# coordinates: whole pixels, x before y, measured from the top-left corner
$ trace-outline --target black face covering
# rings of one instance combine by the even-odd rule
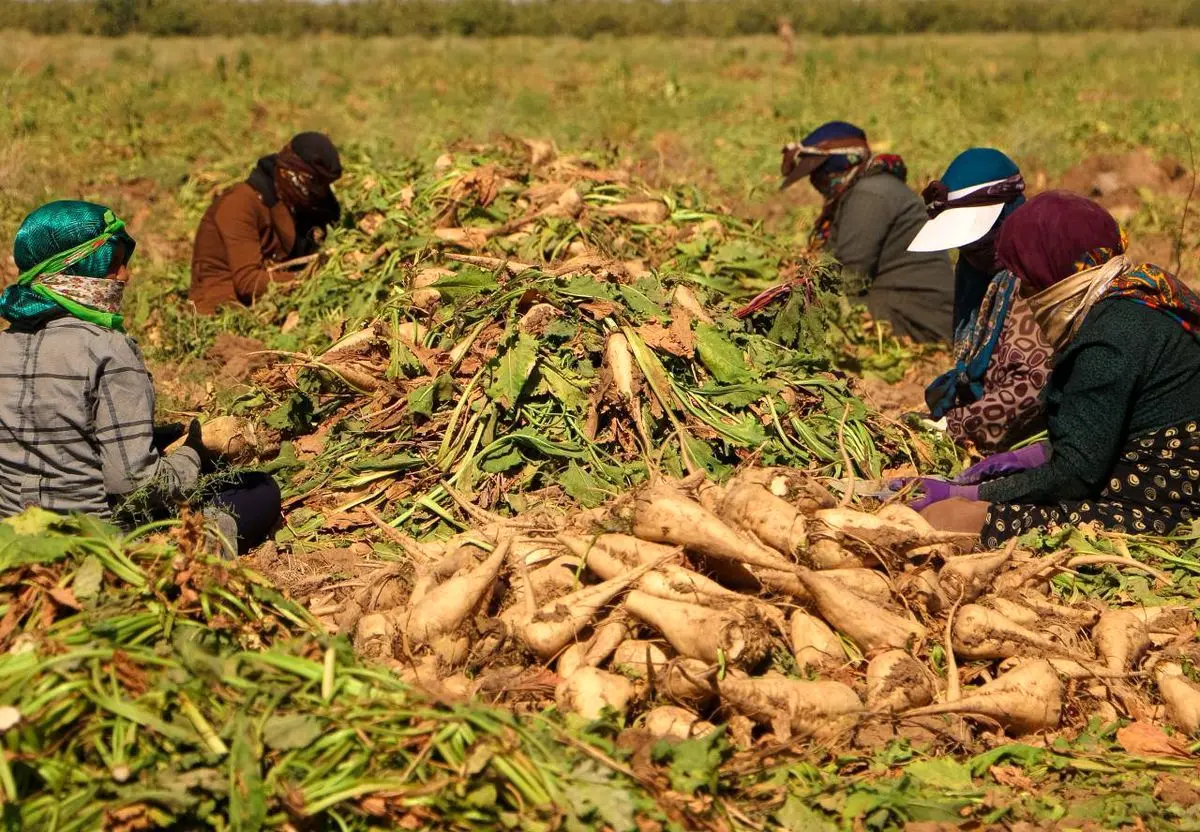
[[[995,261],[995,249],[996,229],[995,228],[981,239],[961,248],[960,255],[969,265],[981,272],[990,275],[1000,270]]]

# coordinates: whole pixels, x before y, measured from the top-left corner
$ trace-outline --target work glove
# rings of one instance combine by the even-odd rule
[[[171,445],[184,436],[186,429],[185,425],[178,423],[167,423],[169,424],[155,425],[153,428],[153,446],[161,453],[165,452]]]
[[[980,482],[1042,466],[1048,461],[1050,446],[1048,442],[1040,442],[1018,450],[994,454],[967,468],[954,479],[955,484],[972,485]]]
[[[202,474],[212,473],[216,468],[216,458],[203,443],[202,430],[199,420],[193,419],[187,427],[187,432],[182,447],[189,448],[196,452],[200,463],[200,470]]]
[[[923,496],[909,504],[910,508],[919,512],[934,504],[948,499],[957,498],[973,501],[979,501],[979,487],[975,485],[964,485],[933,478],[914,478],[910,479],[893,480],[888,486],[897,491],[910,485],[916,485],[918,490],[922,491]]]

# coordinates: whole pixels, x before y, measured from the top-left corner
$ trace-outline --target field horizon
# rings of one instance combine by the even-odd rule
[[[638,166],[651,182],[693,183],[750,217],[785,225],[811,215],[817,200],[805,186],[777,193],[778,148],[821,121],[838,118],[862,124],[876,147],[903,154],[917,190],[963,148],[980,143],[1004,149],[1022,165],[1033,188],[1061,185],[1083,190],[1090,185],[1084,166],[1126,165],[1108,158],[1141,151],[1192,171],[1189,125],[1195,123],[1196,97],[1188,93],[1200,62],[1200,31],[1182,30],[1132,34],[1030,35],[925,35],[801,38],[791,64],[774,38],[686,39],[632,38],[582,42],[570,39],[355,39],[343,37],[174,39],[11,36],[0,66],[5,107],[0,119],[0,244],[6,248],[16,222],[41,200],[65,194],[121,200],[133,190],[154,204],[146,229],[183,244],[197,218],[196,186],[243,177],[255,160],[301,129],[324,129],[350,154],[399,167],[435,157],[454,141],[485,141],[501,135],[548,138],[568,152],[610,151]],[[1177,176],[1160,188],[1153,172],[1118,187],[1128,205],[1119,206],[1133,236],[1175,234],[1184,205]]]

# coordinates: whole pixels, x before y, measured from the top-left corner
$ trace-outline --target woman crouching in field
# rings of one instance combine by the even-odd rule
[[[806,176],[825,201],[809,240],[812,248],[827,250],[841,263],[845,295],[864,302],[874,319],[889,321],[895,334],[923,342],[952,340],[953,274],[945,252],[912,252],[907,249],[927,218],[920,199],[905,185],[907,173],[903,160],[897,155],[872,153],[863,130],[844,122],[829,122],[807,135],[802,142],[784,147],[782,169],[784,188]]]
[[[935,180],[923,192],[930,218],[909,246],[909,251],[940,251],[959,248],[954,290],[955,366],[935,380],[926,390],[926,402],[934,419],[946,419],[948,433],[955,441],[987,454],[1002,450],[1040,430],[1044,423],[1040,394],[1049,377],[1052,350],[1026,301],[1020,297],[1018,277],[996,265],[995,244],[1004,221],[1025,202],[1025,184],[1017,165],[1002,152],[989,148],[971,148],[955,158],[940,180]],[[1023,452],[1033,465],[1045,460],[1039,445]],[[958,482],[979,482],[974,477],[985,472],[972,468]]]
[[[338,221],[342,211],[331,186],[342,174],[340,155],[331,140],[322,133],[308,132],[297,135],[277,153],[262,157],[246,181],[233,186],[216,197],[202,218],[195,237],[189,298],[199,313],[208,316],[224,305],[250,305],[274,283],[290,283],[298,276],[284,264],[315,253],[321,247],[327,228]]]
[[[994,469],[1010,474],[978,485],[958,485],[930,479],[918,480],[926,496],[915,504],[936,527],[979,532],[989,548],[1034,528],[1088,522],[1133,533],[1168,533],[1180,524],[1200,516],[1200,297],[1168,273],[1151,264],[1133,265],[1125,255],[1126,242],[1115,220],[1099,205],[1071,193],[1051,191],[1032,199],[1005,222],[997,243],[997,261],[1020,279],[1022,291],[1055,352],[1054,367],[1045,394],[1049,436],[1045,461],[1032,468],[1004,453],[991,458]]]
[[[88,202],[60,201],[44,205],[24,220],[14,239],[14,259],[22,274],[0,297],[0,314],[10,325],[0,336],[0,516],[11,516],[32,505],[60,513],[82,512],[109,519],[119,501],[144,491],[154,512],[165,515],[196,486],[205,456],[195,422],[183,447],[164,456],[155,444],[153,383],[136,343],[123,333],[120,309],[135,242],[110,210]],[[242,474],[235,486],[216,493],[204,510],[228,545],[234,542],[242,552],[263,541],[280,516],[280,492],[269,475]]]

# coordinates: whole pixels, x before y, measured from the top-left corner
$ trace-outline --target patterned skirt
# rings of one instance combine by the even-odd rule
[[[1095,499],[1065,500],[1050,504],[993,504],[988,512],[981,537],[983,544],[993,549],[1008,539],[1038,528],[1092,522],[1117,531],[1131,533],[1168,534],[1181,524],[1200,517],[1200,420],[1190,420],[1129,439],[1114,468],[1107,486]]]

